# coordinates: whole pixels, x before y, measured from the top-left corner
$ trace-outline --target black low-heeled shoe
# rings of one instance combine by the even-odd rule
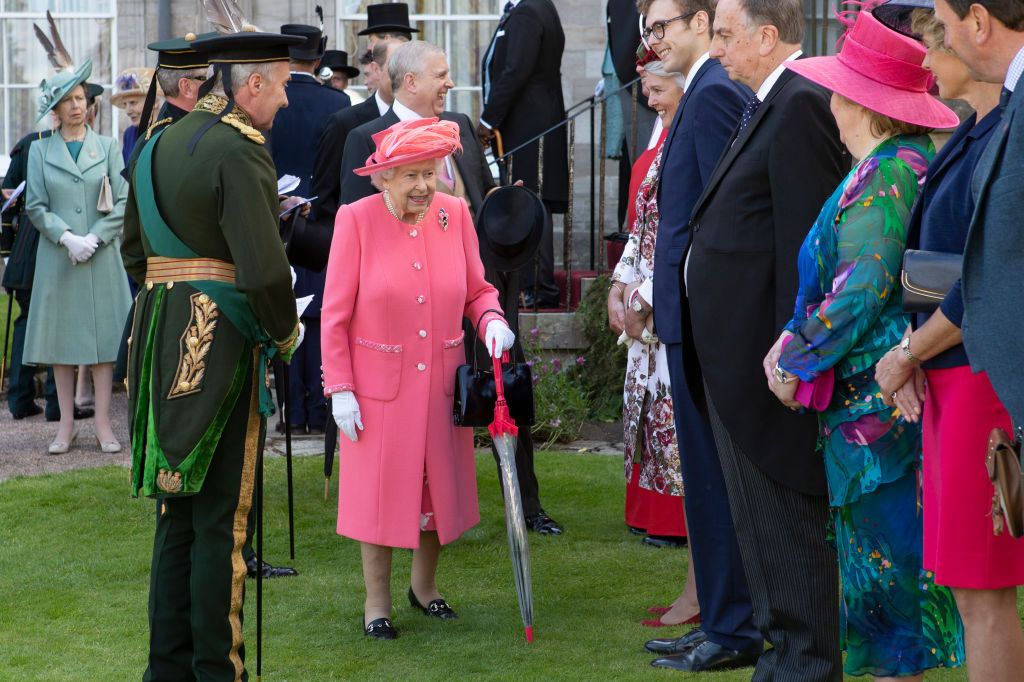
[[[363,627],[363,635],[384,640],[392,640],[397,638],[398,633],[389,618],[379,618],[372,621],[367,624],[363,625],[363,620],[361,617],[360,622]]]
[[[411,606],[419,610],[424,614],[428,616],[445,620],[458,618],[457,614],[453,611],[449,604],[443,599],[436,599],[432,601],[425,607],[418,601],[412,588],[410,587],[408,592],[408,596]]]

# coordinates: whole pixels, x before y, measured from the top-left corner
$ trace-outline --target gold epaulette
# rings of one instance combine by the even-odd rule
[[[174,122],[174,119],[170,117],[154,122],[147,130],[145,136],[145,140],[149,140],[156,129],[161,126],[166,124],[170,124]]]
[[[266,142],[264,136],[255,128],[251,124],[251,120],[245,112],[239,109],[236,105],[229,114],[221,118],[220,122],[228,125],[236,129],[245,137],[256,144],[262,145]],[[224,110],[227,104],[227,98],[211,93],[199,99],[193,111],[206,111],[218,115]]]
[[[265,137],[255,128],[251,126],[240,116],[234,110],[226,116],[222,118],[220,122],[228,125],[236,129],[245,137],[256,144],[263,145],[265,142]]]

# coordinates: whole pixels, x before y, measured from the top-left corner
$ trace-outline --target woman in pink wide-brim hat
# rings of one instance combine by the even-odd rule
[[[884,26],[867,11],[860,11],[837,56],[788,61],[787,68],[832,91],[832,110],[841,138],[855,160],[854,167],[826,203],[797,256],[800,283],[793,317],[763,363],[770,390],[788,407],[805,409],[798,399],[800,383],[812,383],[825,402],[806,401],[818,410],[842,588],[846,674],[919,680],[928,668],[960,666],[964,658],[962,628],[951,593],[922,571],[922,521],[917,508],[917,477],[920,462],[921,430],[884,402],[875,378],[875,366],[891,347],[899,345],[910,321],[903,310],[900,278],[910,213],[935,151],[928,132],[957,125],[959,117],[929,94],[933,76],[922,66],[927,52],[917,42]]]

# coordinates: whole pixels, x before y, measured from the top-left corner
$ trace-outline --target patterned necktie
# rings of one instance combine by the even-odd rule
[[[1001,114],[1005,113],[1005,111],[1014,92],[1003,86],[1001,93],[999,102],[999,106]]]
[[[744,130],[749,124],[762,102],[755,96],[747,103],[747,104],[742,114],[740,122],[740,131]]]

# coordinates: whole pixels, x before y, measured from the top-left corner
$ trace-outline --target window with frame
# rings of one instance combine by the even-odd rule
[[[0,148],[0,175],[6,172],[11,148],[26,134],[49,127],[51,122],[47,117],[38,122],[39,83],[54,74],[54,70],[34,33],[33,23],[38,24],[49,38],[46,10],[51,12],[65,46],[78,65],[88,58],[94,63],[89,81],[103,86],[105,91],[100,101],[96,130],[105,135],[117,135],[118,123],[110,104],[111,84],[117,69],[117,0],[0,0]]]
[[[408,0],[411,24],[421,32],[414,37],[441,46],[447,54],[455,88],[449,93],[447,109],[467,114],[474,121],[478,119],[481,109],[481,63],[499,19],[505,0]],[[337,32],[339,49],[348,51],[352,65],[359,66],[359,57],[366,52],[367,40],[357,34],[366,27],[366,5],[378,3],[382,0],[336,0]]]

